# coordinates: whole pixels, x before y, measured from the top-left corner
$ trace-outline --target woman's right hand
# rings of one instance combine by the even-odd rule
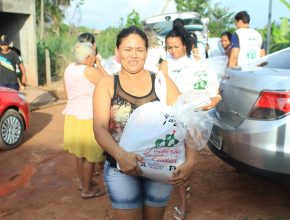
[[[135,153],[132,152],[122,151],[117,160],[119,166],[121,171],[126,174],[131,175],[141,175],[141,170],[138,164],[138,162],[144,163],[142,162],[144,162],[143,158],[139,155]]]

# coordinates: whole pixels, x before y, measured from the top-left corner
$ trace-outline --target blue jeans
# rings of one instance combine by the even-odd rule
[[[19,91],[19,84],[17,83],[3,84],[0,83],[0,87],[6,87]]]
[[[162,207],[166,206],[170,196],[172,189],[172,185],[159,182],[144,177],[136,176],[132,176],[121,173],[117,168],[110,167],[108,162],[106,160],[104,168],[104,179],[107,189],[109,197],[112,203],[112,207],[118,209],[133,209],[142,207],[145,205],[153,207]]]

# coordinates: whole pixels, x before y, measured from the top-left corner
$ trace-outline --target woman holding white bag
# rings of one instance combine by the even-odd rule
[[[218,83],[217,79],[214,84],[210,82],[215,81],[207,73],[200,71],[201,74],[198,76],[194,76],[194,71],[200,68],[200,62],[191,57],[192,45],[192,41],[189,32],[179,25],[176,25],[166,36],[165,40],[168,56],[167,60],[163,61],[160,66],[160,69],[163,73],[171,78],[182,93],[187,91],[192,90],[189,95],[190,99],[205,104],[201,106],[201,110],[208,110],[216,106],[220,100],[221,97],[218,93]],[[186,196],[186,192],[190,190],[187,184],[183,184],[178,187],[181,202],[180,205],[175,207],[175,211],[174,218],[178,220],[184,219],[186,214],[187,205]],[[211,88],[208,88],[210,84]]]
[[[117,219],[162,220],[163,216],[172,188],[171,184],[162,183],[140,176],[141,172],[138,162],[143,162],[143,158],[135,153],[126,151],[118,145],[121,136],[125,125],[131,113],[138,107],[146,103],[159,100],[155,92],[154,86],[155,74],[144,69],[144,64],[146,59],[148,46],[148,40],[146,34],[135,26],[131,26],[122,30],[118,35],[116,43],[116,55],[119,59],[121,64],[121,70],[118,75],[102,78],[96,88],[94,94],[93,104],[94,108],[94,127],[95,137],[106,153],[106,159],[104,171],[104,179]],[[186,181],[193,170],[194,162],[194,149],[186,149],[186,161],[173,172],[173,176],[169,182],[175,185],[179,185]],[[168,105],[173,105],[180,93],[172,81],[166,77],[167,94],[166,99]],[[121,171],[118,170],[116,166],[117,162]]]

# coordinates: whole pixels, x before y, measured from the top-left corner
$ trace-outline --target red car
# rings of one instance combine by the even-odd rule
[[[30,119],[30,112],[29,105],[25,99],[25,95],[18,91],[4,87],[0,87],[0,150],[8,150],[17,147],[21,143],[23,136],[24,131],[29,127]]]

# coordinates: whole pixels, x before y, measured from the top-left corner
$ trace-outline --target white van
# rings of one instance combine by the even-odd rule
[[[166,35],[173,27],[173,21],[177,18],[181,18],[184,22],[184,27],[189,31],[195,33],[198,39],[198,47],[201,58],[206,58],[205,48],[208,43],[210,50],[208,51],[210,56],[223,55],[223,49],[219,41],[219,38],[215,38],[209,39],[208,36],[208,26],[209,18],[202,18],[200,14],[195,12],[181,12],[179,13],[171,13],[163,14],[151,17],[145,20],[145,27],[149,27],[153,29],[157,33],[158,37],[161,41],[161,46],[165,46],[164,39]]]

